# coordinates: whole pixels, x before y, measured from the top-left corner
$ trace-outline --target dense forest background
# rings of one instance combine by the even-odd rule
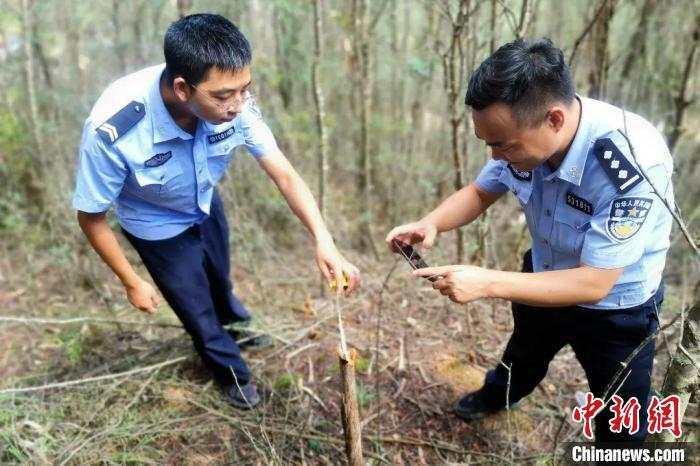
[[[83,238],[70,205],[81,125],[101,91],[118,77],[162,61],[162,37],[167,26],[181,14],[216,11],[236,23],[252,43],[255,96],[280,146],[322,202],[323,212],[339,244],[364,272],[365,286],[361,294],[346,303],[354,345],[365,351],[369,373],[361,391],[368,429],[387,434],[407,420],[385,411],[420,413],[418,437],[450,446],[374,442],[368,446],[376,457],[398,462],[419,456],[424,463],[445,460],[551,460],[565,433],[564,402],[571,404],[573,389],[583,389],[580,369],[566,370],[572,358],[560,360],[561,378],[569,385],[543,390],[549,401],[508,425],[515,430],[535,429],[538,444],[524,442],[519,434],[485,439],[426,408],[418,394],[404,401],[397,386],[441,379],[421,373],[419,344],[435,340],[445,343],[447,373],[456,363],[461,373],[490,367],[501,350],[511,324],[506,303],[480,303],[451,309],[399,267],[380,301],[382,285],[396,261],[383,246],[383,237],[392,226],[419,218],[453,190],[474,179],[489,153],[475,137],[463,100],[468,75],[495,48],[518,37],[550,37],[567,56],[580,94],[610,102],[646,117],[664,133],[674,156],[677,204],[691,234],[700,232],[700,125],[699,84],[700,2],[696,0],[435,0],[194,0],[0,0],[0,313],[11,316],[141,319],[130,307],[117,283]],[[261,429],[266,440],[253,441],[259,421],[220,433],[233,420],[214,416],[209,430],[196,419],[214,409],[215,397],[193,358],[184,369],[158,372],[122,384],[43,393],[37,397],[0,399],[0,461],[55,462],[202,461],[202,465],[241,460],[335,463],[339,446],[320,437],[298,439]],[[227,204],[232,231],[234,275],[240,293],[260,314],[260,326],[278,335],[288,352],[294,353],[307,343],[299,328],[328,329],[308,345],[334,346],[330,305],[321,294],[305,235],[280,195],[244,150],[240,152],[219,187]],[[5,387],[26,386],[113,372],[191,352],[185,337],[175,329],[92,323],[74,325],[0,324],[0,373]],[[258,366],[278,399],[264,416],[273,424],[281,419],[333,436],[339,427],[332,388],[332,356],[327,362],[330,380],[318,375],[325,363],[310,358],[283,363],[263,358]],[[442,238],[428,259],[435,264],[462,262],[515,271],[530,240],[516,201],[503,199],[475,224]],[[668,287],[664,318],[671,323],[690,304],[699,275],[698,262],[678,228],[674,228],[665,277]],[[658,368],[662,374],[679,332],[671,325],[664,335]],[[181,423],[166,433],[166,414],[179,409]],[[447,375],[443,385],[464,388],[466,381]],[[181,401],[183,386],[203,409]],[[169,311],[161,310],[158,323],[177,322]],[[166,391],[168,407],[148,408]],[[415,351],[403,368],[394,360]],[[180,345],[155,345],[167,336]],[[498,458],[477,455],[495,448]],[[230,446],[246,442],[250,451]]]

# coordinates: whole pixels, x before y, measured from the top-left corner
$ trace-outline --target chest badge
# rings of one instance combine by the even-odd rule
[[[566,192],[566,204],[571,207],[580,211],[588,215],[593,215],[593,208],[592,204],[588,201],[570,192]]]
[[[621,242],[629,239],[635,235],[641,228],[648,215],[652,205],[652,199],[636,197],[624,197],[613,200],[611,206],[609,217],[606,223],[608,235],[613,239]]]
[[[228,138],[235,133],[235,128],[232,126],[224,131],[219,133],[212,134],[207,137],[209,144],[214,144],[222,141]]]
[[[157,154],[145,161],[144,165],[148,168],[151,168],[160,166],[167,162],[172,156],[172,151],[167,151],[169,152],[161,153]]]

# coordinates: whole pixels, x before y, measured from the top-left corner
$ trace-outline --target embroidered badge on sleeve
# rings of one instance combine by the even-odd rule
[[[653,202],[652,199],[636,197],[624,197],[613,200],[608,219],[606,224],[608,236],[612,239],[621,242],[625,241],[633,237],[641,228],[651,208]]]
[[[514,177],[519,180],[528,182],[531,181],[532,177],[532,172],[530,171],[522,171],[514,169],[509,163],[508,167]]]

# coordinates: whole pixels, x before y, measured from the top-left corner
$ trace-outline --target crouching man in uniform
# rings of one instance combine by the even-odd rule
[[[228,323],[249,321],[251,315],[231,291],[229,252],[229,231],[222,201],[214,187],[228,167],[234,148],[244,145],[275,184],[316,242],[316,263],[329,282],[340,276],[347,279],[347,294],[359,287],[359,271],[340,254],[322,219],[310,190],[275,144],[275,139],[250,96],[251,78],[251,46],[236,26],[219,15],[197,14],[181,18],[168,28],[164,42],[165,65],[153,66],[118,79],[103,92],[85,122],[81,144],[76,188],[73,200],[79,224],[95,250],[123,283],[128,300],[139,310],[154,313],[160,299],[152,285],[137,274],[127,260],[105,218],[106,211],[115,204],[117,219],[125,236],[138,253],[159,290],[184,325],[205,365],[210,369],[231,404],[239,408],[251,408],[261,401],[236,341],[241,335],[223,328]],[[247,341],[259,345],[260,338]]]
[[[586,374],[591,392],[600,399],[629,355],[658,327],[658,311],[663,298],[662,277],[673,219],[663,202],[673,205],[672,160],[662,135],[642,117],[605,103],[577,95],[562,52],[547,39],[532,42],[517,41],[502,46],[471,75],[465,102],[471,109],[476,134],[491,150],[492,156],[474,182],[449,197],[421,220],[392,229],[386,240],[391,248],[393,238],[430,247],[438,234],[472,222],[505,193],[511,191],[523,209],[532,240],[531,250],[525,254],[521,273],[491,270],[464,264],[414,271],[418,276],[439,276],[433,287],[456,303],[467,303],[484,297],[511,300],[515,326],[499,365],[488,373],[484,387],[463,397],[455,406],[456,415],[468,422],[503,409],[530,394],[546,374],[550,361],[566,345],[571,345]],[[647,433],[646,407],[655,348],[652,339],[632,360],[607,394],[609,398],[616,391],[626,401],[635,396],[641,405],[639,430],[636,434],[610,432],[608,422],[613,414],[606,408],[594,419],[597,442],[642,441]]]

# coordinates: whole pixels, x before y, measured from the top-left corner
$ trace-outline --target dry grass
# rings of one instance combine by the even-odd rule
[[[36,385],[120,372],[187,355],[185,362],[134,376],[27,394],[0,395],[0,459],[1,463],[58,464],[340,464],[344,456],[339,410],[339,376],[335,348],[338,342],[332,300],[318,296],[318,279],[304,247],[286,255],[269,251],[263,261],[238,261],[233,273],[237,292],[256,314],[255,325],[277,337],[275,348],[247,356],[265,396],[265,406],[252,412],[238,412],[225,404],[194,353],[188,338],[181,329],[148,325],[148,318],[125,306],[115,281],[99,268],[89,286],[52,264],[50,257],[32,266],[44,271],[42,280],[27,281],[21,288],[19,279],[5,279],[0,299],[4,315],[59,317],[83,316],[142,321],[145,325],[92,323],[69,325],[30,325],[0,322],[1,388]],[[496,364],[512,326],[508,304],[492,301],[457,307],[437,295],[424,283],[413,280],[405,264],[399,263],[380,299],[378,293],[395,260],[387,255],[378,263],[360,255],[353,258],[364,271],[365,284],[360,294],[342,302],[348,342],[359,351],[358,390],[367,458],[372,464],[513,463],[550,464],[554,444],[579,437],[579,429],[568,421],[574,391],[586,389],[585,376],[569,350],[557,355],[543,384],[516,410],[466,425],[450,414],[452,404],[462,393],[480,388],[486,370]],[[162,323],[178,323],[170,310],[164,307],[153,320]],[[438,250],[431,254],[431,263],[445,263]],[[380,321],[378,346],[375,341],[378,317]]]

